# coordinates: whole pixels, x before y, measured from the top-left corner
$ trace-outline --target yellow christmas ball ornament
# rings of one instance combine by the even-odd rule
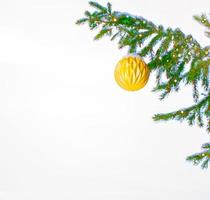
[[[150,72],[150,71],[147,65],[139,56],[133,55],[128,55],[120,60],[117,64],[114,73],[115,79],[119,86],[128,91],[136,91],[144,87],[147,83],[149,78]]]

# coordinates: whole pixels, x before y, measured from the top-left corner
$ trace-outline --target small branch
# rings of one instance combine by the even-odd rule
[[[207,144],[203,144],[202,147],[202,152],[191,155],[186,158],[187,161],[193,162],[194,165],[198,165],[201,164],[201,166],[203,169],[207,169],[208,167],[209,162],[210,164],[210,143],[205,143]]]

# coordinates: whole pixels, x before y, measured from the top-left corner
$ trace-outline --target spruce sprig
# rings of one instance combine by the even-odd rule
[[[178,28],[174,29],[170,28],[165,28],[161,25],[158,26],[142,17],[138,16],[134,16],[124,12],[113,11],[110,3],[105,7],[96,2],[89,2],[90,6],[94,8],[93,12],[87,11],[85,13],[85,17],[77,21],[76,24],[81,24],[88,23],[91,30],[95,29],[99,29],[99,33],[95,37],[95,39],[100,39],[108,35],[113,40],[118,39],[119,48],[128,47],[128,53],[135,53],[139,55],[143,58],[149,58],[149,62],[148,65],[151,71],[156,73],[156,84],[154,87],[153,91],[157,92],[161,92],[160,97],[161,100],[165,99],[171,92],[178,92],[183,84],[192,86],[192,96],[194,100],[194,105],[171,112],[167,113],[154,115],[153,119],[156,121],[162,120],[167,121],[173,119],[180,121],[186,120],[190,125],[197,124],[201,127],[205,126],[208,133],[210,133],[210,89],[209,85],[210,71],[210,46],[202,47],[197,40],[190,35],[186,35]],[[208,152],[204,154],[203,152],[187,157],[187,160],[192,161],[195,165],[203,161],[202,168],[206,168],[210,159],[209,149]],[[210,37],[210,22],[206,14],[194,16],[194,19],[206,27],[207,31],[206,32],[207,37]]]

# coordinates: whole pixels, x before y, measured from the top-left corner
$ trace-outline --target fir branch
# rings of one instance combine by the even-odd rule
[[[195,121],[202,128],[206,123],[207,132],[210,132],[210,90],[209,86],[210,72],[210,46],[203,47],[190,35],[185,35],[179,28],[173,29],[169,28],[165,29],[162,25],[157,26],[151,22],[139,16],[134,16],[124,12],[112,11],[112,7],[110,3],[105,7],[96,2],[89,2],[90,6],[95,8],[94,12],[85,11],[85,17],[75,22],[78,24],[88,23],[91,30],[94,29],[100,29],[98,34],[95,37],[95,39],[100,39],[107,35],[113,40],[119,38],[118,42],[119,48],[128,47],[128,52],[138,54],[143,58],[150,56],[150,61],[148,65],[151,71],[156,71],[156,85],[152,91],[156,91],[161,92],[160,98],[161,100],[168,96],[171,92],[175,92],[179,91],[181,84],[191,85],[193,89],[192,93],[195,103],[193,106],[168,113],[162,114],[157,114],[152,118],[156,121],[162,120],[167,121],[173,119],[180,121],[186,120],[191,125],[195,124]],[[203,25],[207,28],[206,34],[210,38],[210,22],[206,15],[203,14],[199,16],[194,16],[194,19]],[[189,160],[198,160],[203,161],[202,167],[206,167],[209,160],[203,160],[203,157],[197,155],[194,157],[189,157]],[[166,74],[167,80],[163,81]],[[201,99],[203,95],[203,90],[205,98]]]
[[[162,100],[172,92],[175,91],[175,92],[179,91],[181,82],[193,86],[193,97],[196,103],[199,99],[200,95],[198,89],[198,85],[201,84],[207,93],[209,90],[209,69],[210,61],[206,46],[203,49],[198,42],[190,35],[185,35],[178,27],[174,30],[170,28],[165,29],[161,26],[157,26],[142,17],[134,16],[126,13],[115,11],[111,11],[111,4],[107,3],[107,8],[95,2],[90,1],[90,5],[97,9],[91,13],[87,11],[85,15],[89,17],[88,21],[84,18],[84,22],[89,22],[90,29],[101,28],[99,32],[95,37],[95,39],[99,39],[108,34],[112,40],[118,37],[119,48],[128,47],[130,53],[136,53],[143,57],[145,57],[152,54],[152,60],[148,65],[151,71],[157,70],[158,74],[158,78],[157,85],[155,86],[153,91],[161,91],[160,99]],[[190,64],[190,70],[184,73],[184,65]],[[204,19],[203,14],[200,18],[198,16],[194,18],[202,23]],[[166,74],[168,80],[162,83],[162,78]],[[148,44],[142,48],[142,46],[147,40],[151,40]],[[157,50],[155,51],[158,43],[160,44]],[[204,25],[207,25],[206,20]]]
[[[96,2],[92,1],[90,1],[89,4],[91,6],[94,8],[95,8],[100,11],[103,12],[107,12],[107,11],[106,7],[103,6]]]
[[[195,20],[199,22],[199,23],[203,25],[207,28],[210,29],[210,22],[206,14],[201,14],[203,15],[195,15],[194,18]]]
[[[201,14],[203,15],[196,15],[195,14],[194,19],[200,23],[200,24],[204,25],[207,29],[206,33],[205,31],[207,37],[210,37],[210,21],[207,16],[206,14]]]
[[[201,164],[201,166],[203,169],[207,169],[208,167],[209,162],[210,164],[210,143],[205,143],[207,144],[203,144],[202,147],[202,152],[191,155],[186,158],[187,161],[193,162],[194,165],[198,165]]]
[[[84,23],[88,21],[88,18],[82,18],[76,21],[77,26],[78,25],[84,24]]]
[[[173,119],[175,119],[179,121],[183,121],[184,119],[188,121],[189,125],[193,125],[197,120],[198,124],[202,124],[203,122],[203,121],[200,116],[202,112],[203,117],[204,116],[206,112],[207,119],[209,118],[210,114],[209,105],[210,107],[210,95],[208,95],[196,104],[192,106],[178,110],[179,111],[169,112],[171,113],[158,114],[154,115],[153,118],[156,121],[161,121],[159,120],[167,121]]]
[[[111,29],[107,28],[105,28],[101,30],[94,38],[96,40],[100,39],[101,38],[109,33],[111,33]]]

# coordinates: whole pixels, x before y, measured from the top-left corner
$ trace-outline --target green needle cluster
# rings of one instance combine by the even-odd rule
[[[93,12],[85,11],[85,17],[77,21],[76,24],[81,24],[88,23],[91,30],[96,29],[100,29],[94,39],[97,40],[103,38],[104,36],[108,36],[113,40],[118,40],[119,48],[128,47],[128,53],[134,53],[140,55],[142,58],[149,59],[148,65],[151,71],[156,74],[156,84],[153,90],[155,92],[160,92],[160,99],[162,100],[167,97],[170,93],[179,91],[183,85],[192,85],[192,96],[195,104],[169,113],[155,114],[153,118],[156,121],[162,120],[167,121],[173,119],[180,121],[186,120],[191,125],[196,124],[201,127],[206,127],[207,132],[210,133],[210,88],[209,84],[210,72],[210,46],[206,46],[202,47],[191,35],[186,35],[178,28],[174,29],[170,28],[165,28],[161,25],[157,26],[153,23],[141,17],[122,12],[114,11],[112,10],[112,6],[109,2],[107,6],[103,6],[96,2],[89,2],[90,6],[94,8]],[[187,160],[192,161],[196,165],[201,163],[202,168],[207,168],[210,161],[210,142],[201,147],[205,150],[200,153],[187,157]],[[198,16],[194,16],[194,19],[207,28],[207,31],[205,32],[206,36],[210,38],[210,21],[206,15],[204,14]]]

